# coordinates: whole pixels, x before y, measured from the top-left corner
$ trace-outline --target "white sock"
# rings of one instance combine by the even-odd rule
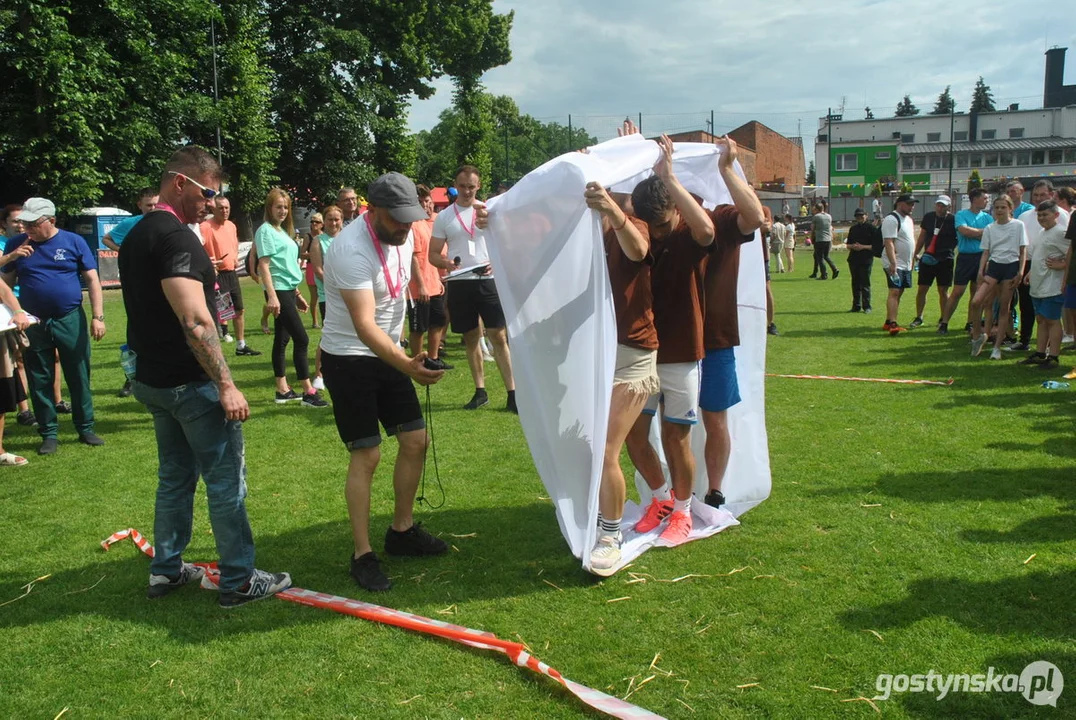
[[[688,496],[688,498],[683,500],[678,499],[674,499],[674,505],[673,512],[690,512],[691,502],[691,496]]]
[[[653,497],[660,501],[668,501],[672,499],[671,493],[669,485],[665,484],[659,490],[652,490]]]

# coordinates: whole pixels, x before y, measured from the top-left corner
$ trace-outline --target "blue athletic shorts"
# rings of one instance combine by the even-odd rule
[[[1076,309],[1076,284],[1071,284],[1066,287],[1064,298],[1064,307],[1067,309]]]
[[[1033,307],[1036,314],[1048,320],[1056,321],[1061,319],[1062,312],[1064,304],[1064,295],[1050,296],[1052,297],[1040,298],[1032,297]]]
[[[700,386],[700,399],[699,404],[702,410],[710,412],[721,412],[741,402],[738,386],[734,348],[707,351],[702,361],[702,374]]]
[[[912,286],[912,274],[910,270],[897,270],[898,282],[894,283],[889,271],[885,271],[886,277],[887,287],[891,289],[910,289]]]

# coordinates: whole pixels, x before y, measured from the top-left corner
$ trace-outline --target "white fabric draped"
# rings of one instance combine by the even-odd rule
[[[560,528],[573,554],[589,569],[589,552],[596,539],[599,488],[614,366],[616,327],[598,213],[587,208],[583,198],[586,183],[594,180],[613,190],[627,192],[648,175],[659,156],[658,144],[635,135],[604,142],[585,153],[566,153],[531,172],[506,193],[490,200],[489,249],[508,326],[522,427],[540,476],[554,504]],[[704,432],[701,424],[692,431],[697,465],[692,539],[705,537],[737,523],[736,517],[768,497],[771,485],[764,411],[764,370],[766,330],[764,266],[758,235],[741,249],[738,304],[741,345],[736,351],[738,379],[743,402],[729,411],[732,452],[724,487],[728,507],[717,512],[702,503],[707,483],[703,454]],[[673,168],[684,186],[711,206],[732,201],[718,170],[718,147],[705,144],[676,143]],[[624,565],[655,543],[659,530],[639,537],[629,531],[641,510],[630,502],[625,517]],[[653,423],[652,440],[661,456],[657,421]],[[646,485],[637,477],[643,504],[650,500]]]

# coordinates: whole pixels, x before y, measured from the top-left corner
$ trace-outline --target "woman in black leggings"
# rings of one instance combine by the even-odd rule
[[[287,192],[274,187],[267,195],[263,223],[255,234],[255,244],[259,259],[259,276],[267,296],[267,305],[275,319],[275,326],[272,361],[276,384],[275,403],[282,404],[294,401],[310,407],[328,407],[312,386],[309,371],[308,347],[309,339],[299,313],[307,311],[307,303],[298,290],[304,278],[298,260],[299,248],[294,239],[294,225],[291,200]],[[288,385],[285,373],[286,346],[293,340],[293,360],[297,378],[303,389],[303,395],[298,394]]]

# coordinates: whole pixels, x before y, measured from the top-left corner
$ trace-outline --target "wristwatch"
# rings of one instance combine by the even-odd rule
[[[103,315],[97,315],[93,316],[93,319],[103,322],[104,322],[105,318],[106,317],[102,314]]]

